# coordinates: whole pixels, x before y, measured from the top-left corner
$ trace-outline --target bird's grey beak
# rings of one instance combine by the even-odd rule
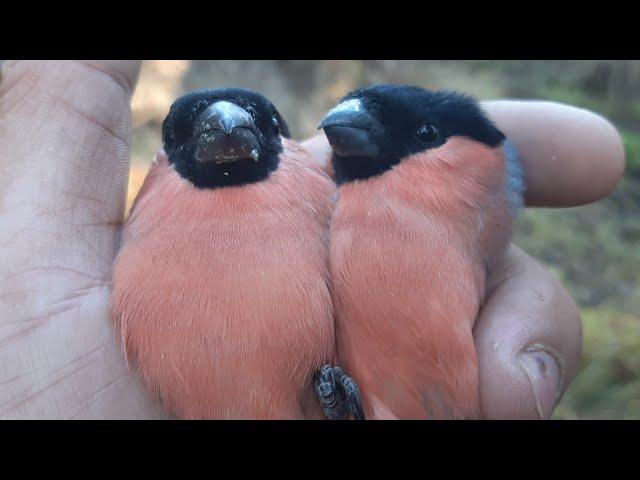
[[[218,101],[209,106],[198,118],[194,134],[197,140],[196,160],[201,163],[206,163],[210,162],[221,163],[233,162],[242,159],[250,159],[257,162],[259,158],[259,151],[258,134],[254,119],[246,110],[233,103],[225,101]]]
[[[376,141],[377,134],[382,130],[378,121],[365,109],[360,100],[356,99],[350,99],[339,104],[326,114],[318,128],[323,130],[334,152],[338,155],[344,157],[356,156],[361,157],[376,157],[379,153],[380,149]]]

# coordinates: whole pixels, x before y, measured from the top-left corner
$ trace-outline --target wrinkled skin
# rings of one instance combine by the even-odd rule
[[[0,311],[0,418],[162,418],[161,409],[126,365],[109,320],[110,275],[123,219],[131,140],[130,99],[139,71],[139,61],[61,62],[60,61],[4,63],[0,89]],[[546,269],[516,246],[511,246],[489,279],[489,296],[477,320],[474,335],[479,358],[481,407],[484,418],[549,418],[559,398],[576,374],[581,347],[581,324],[578,309],[568,293]],[[597,201],[611,191],[624,173],[624,156],[620,136],[609,122],[591,112],[555,103],[502,101],[483,104],[500,129],[518,145],[529,189],[525,200],[528,206],[568,207]],[[329,148],[322,135],[304,142],[319,163],[326,164]]]

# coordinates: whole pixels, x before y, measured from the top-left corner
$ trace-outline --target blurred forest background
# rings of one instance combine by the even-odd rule
[[[145,63],[133,101],[134,126],[133,157],[129,188],[129,205],[135,196],[161,140],[161,124],[172,102],[181,94],[195,89],[225,86],[239,86],[258,90],[270,98],[289,123],[294,138],[303,139],[313,134],[321,115],[351,88],[374,83],[408,83],[434,89],[445,88],[461,90],[482,99],[511,98],[552,100],[590,109],[609,118],[621,132],[625,143],[627,166],[625,177],[614,193],[596,204],[570,209],[529,209],[520,217],[515,242],[547,265],[568,287],[581,307],[584,324],[584,351],[581,371],[558,406],[553,418],[564,419],[640,419],[640,61],[263,61],[149,61]]]

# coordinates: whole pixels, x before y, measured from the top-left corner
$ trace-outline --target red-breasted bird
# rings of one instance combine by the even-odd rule
[[[163,124],[164,149],[157,156],[136,199],[126,224],[113,275],[113,316],[120,333],[127,358],[171,413],[183,419],[224,418],[283,419],[323,417],[315,386],[323,364],[332,362],[335,342],[332,306],[328,285],[328,228],[337,190],[334,182],[311,159],[303,148],[289,139],[288,127],[272,103],[254,91],[232,88],[192,92],[176,100]],[[326,392],[326,403],[336,402],[336,392]]]
[[[333,148],[332,161],[340,193],[331,225],[330,267],[336,326],[338,363],[357,381],[367,419],[419,419],[476,418],[480,415],[477,364],[472,329],[485,295],[487,272],[509,242],[514,218],[522,201],[523,177],[513,148],[472,97],[445,91],[434,92],[411,86],[380,85],[353,91],[328,113],[320,124]]]

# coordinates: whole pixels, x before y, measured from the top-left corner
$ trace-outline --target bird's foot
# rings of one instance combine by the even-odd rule
[[[345,394],[338,387],[336,383],[333,366],[328,365],[324,365],[318,373],[315,382],[315,388],[324,412],[327,418],[331,420],[342,420],[346,419],[348,414],[344,401]]]
[[[353,379],[345,374],[340,367],[332,367],[329,365],[324,365],[320,370],[315,381],[315,387],[324,412],[328,419],[333,420],[342,420],[347,419],[351,414],[355,420],[365,420],[358,387]]]
[[[365,417],[357,384],[353,379],[345,374],[340,367],[334,367],[334,374],[337,384],[341,386],[345,396],[345,401],[348,410],[356,420],[365,420]]]

